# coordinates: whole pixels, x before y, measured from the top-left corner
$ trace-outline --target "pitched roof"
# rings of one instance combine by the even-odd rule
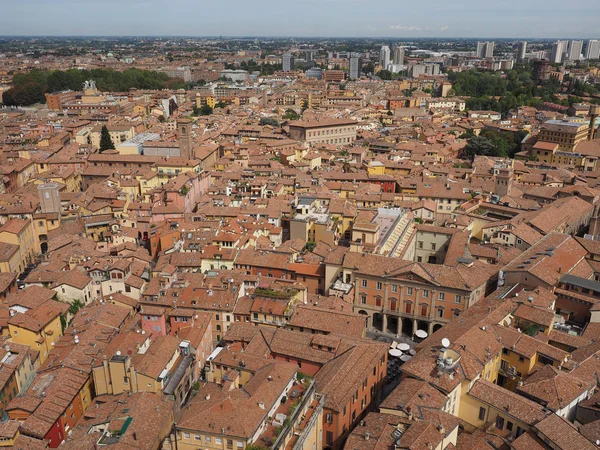
[[[544,419],[550,413],[543,406],[535,402],[495,384],[483,379],[478,379],[467,394],[483,402],[508,415],[528,425],[532,425]]]
[[[577,449],[580,450],[590,450],[598,448],[580,434],[575,426],[561,417],[555,414],[549,414],[546,418],[535,425],[537,432],[553,443],[552,448],[563,450]]]
[[[177,425],[177,428],[210,433],[217,433],[232,436],[248,439],[252,437],[290,381],[297,371],[297,366],[292,364],[272,362],[258,370],[250,380],[243,388],[228,390],[214,383],[207,383],[200,389],[198,393],[181,412]]]
[[[342,411],[343,407],[348,404],[350,400],[366,378],[372,373],[373,369],[385,359],[388,349],[386,344],[380,345],[365,345],[353,347],[333,359],[324,365],[315,376],[317,390],[325,396],[325,407],[335,411]]]

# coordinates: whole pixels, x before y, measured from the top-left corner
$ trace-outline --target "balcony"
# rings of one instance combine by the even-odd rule
[[[280,404],[274,416],[281,414],[280,418],[286,417],[282,423],[274,419],[267,427],[256,443],[264,445],[271,449],[284,450],[289,450],[301,448],[301,444],[305,438],[305,432],[313,427],[323,407],[324,399],[315,393],[314,381],[310,378],[299,382],[288,390],[286,403]]]

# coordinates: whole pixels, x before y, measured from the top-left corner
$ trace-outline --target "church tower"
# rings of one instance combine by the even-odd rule
[[[180,156],[184,158],[189,159],[193,157],[192,152],[192,120],[185,118],[183,118],[177,121],[178,137],[179,140]]]
[[[495,182],[495,194],[501,198],[507,195],[511,195],[512,188],[513,182],[513,172],[512,167],[506,167],[499,169],[496,175]]]

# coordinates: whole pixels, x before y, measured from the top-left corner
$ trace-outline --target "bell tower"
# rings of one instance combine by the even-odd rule
[[[192,120],[185,118],[183,118],[177,121],[178,136],[180,152],[180,156],[184,158],[189,159],[193,157],[192,152]]]

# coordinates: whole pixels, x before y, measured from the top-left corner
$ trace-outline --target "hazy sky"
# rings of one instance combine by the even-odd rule
[[[600,0],[437,0],[419,1],[397,0],[113,0],[0,0],[0,35],[123,35],[262,36],[316,36],[455,37],[600,37]]]

